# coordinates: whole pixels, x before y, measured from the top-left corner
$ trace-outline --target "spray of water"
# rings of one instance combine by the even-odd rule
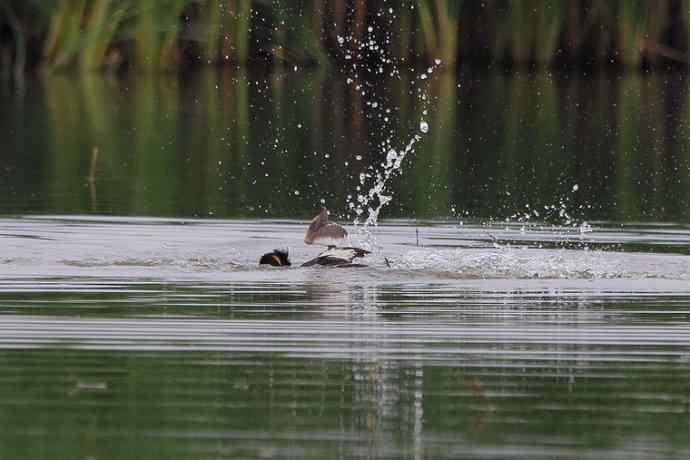
[[[484,224],[490,227],[503,224],[506,231],[512,231],[519,225],[520,234],[524,235],[532,231],[540,232],[547,231],[560,238],[563,243],[570,243],[574,237],[583,241],[587,234],[592,233],[593,229],[589,222],[577,219],[577,214],[590,206],[583,205],[575,206],[572,199],[579,189],[579,184],[573,184],[569,193],[560,197],[556,203],[539,206],[533,206],[525,203],[523,208],[500,221],[496,222],[492,221]]]
[[[429,125],[425,118],[428,114],[430,99],[428,95],[428,82],[434,71],[441,63],[440,59],[435,60],[433,65],[415,76],[411,81],[411,90],[415,90],[422,107],[421,115],[418,126],[408,141],[400,143],[403,134],[395,131],[391,125],[391,120],[397,109],[384,100],[377,99],[373,88],[376,83],[376,77],[382,75],[400,79],[400,69],[398,61],[388,53],[390,38],[387,34],[391,27],[384,28],[383,38],[378,37],[373,27],[369,27],[362,40],[349,36],[337,38],[348,65],[346,82],[368,99],[367,106],[378,113],[378,117],[383,123],[383,129],[388,133],[376,148],[377,153],[383,160],[359,174],[359,184],[356,188],[356,194],[347,196],[348,208],[354,215],[353,223],[358,230],[357,237],[362,245],[371,250],[378,249],[375,239],[369,228],[377,225],[380,212],[393,198],[389,185],[390,179],[401,173],[404,160],[411,153],[415,152],[415,146],[430,129]],[[392,8],[378,12],[379,17],[385,17],[389,23],[394,23],[396,11]]]

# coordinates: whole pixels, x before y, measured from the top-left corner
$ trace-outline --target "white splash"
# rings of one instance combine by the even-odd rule
[[[388,54],[390,39],[388,29],[376,31],[374,27],[370,27],[361,39],[349,36],[338,40],[347,61],[347,84],[355,84],[355,88],[371,100],[366,101],[366,106],[373,111],[383,123],[382,127],[388,134],[377,149],[383,160],[359,174],[359,183],[356,187],[356,194],[348,196],[348,208],[354,215],[354,225],[359,229],[356,233],[360,244],[367,249],[372,250],[376,249],[376,241],[368,228],[377,225],[380,210],[393,200],[392,192],[387,188],[390,179],[397,174],[401,174],[403,163],[407,155],[413,152],[422,135],[429,132],[429,123],[424,119],[419,120],[418,129],[409,140],[399,147],[395,145],[403,133],[396,133],[392,115],[400,109],[392,106],[385,98],[376,100],[378,91],[371,90],[379,80],[375,79],[367,80],[369,74],[385,74],[393,78],[400,78],[399,64],[396,58]],[[427,108],[430,100],[427,91],[428,82],[436,67],[442,64],[438,58],[428,69],[410,82],[410,91],[415,90],[423,108],[423,117],[428,114]],[[378,16],[387,18],[391,26],[395,19],[392,12],[381,9]],[[366,64],[366,59],[373,59],[374,63]],[[356,159],[361,160],[361,155],[356,155]]]

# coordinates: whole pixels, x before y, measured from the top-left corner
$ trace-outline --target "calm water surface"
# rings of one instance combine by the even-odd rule
[[[417,132],[421,118],[431,127],[404,163],[402,176],[391,182],[395,198],[383,215],[389,217],[436,219],[440,217],[505,218],[524,211],[526,206],[541,210],[541,219],[550,217],[542,207],[566,205],[577,220],[660,221],[690,221],[690,106],[687,77],[682,74],[510,74],[491,72],[436,73],[428,82],[426,104],[410,89],[421,84],[412,73],[390,80],[372,82],[365,97],[340,74],[289,72],[208,72],[167,79],[143,76],[78,79],[57,75],[26,83],[22,92],[0,86],[0,136],[2,140],[2,170],[0,176],[0,202],[4,213],[141,215],[154,216],[280,218],[311,217],[320,200],[345,220],[352,220],[346,196],[356,194],[360,173],[386,159],[379,143],[391,138],[391,146],[400,150]]]
[[[379,248],[363,269],[329,270],[297,267],[319,251],[302,243],[306,221],[322,199],[348,222],[346,196],[354,191],[362,164],[377,163],[377,121],[339,79],[315,75],[205,74],[174,81],[52,78],[27,84],[23,93],[0,90],[0,134],[2,138],[0,222],[0,458],[626,458],[686,458],[690,453],[690,242],[687,104],[682,77],[485,75],[443,76],[431,87],[439,102],[429,116],[431,129],[393,186],[396,198],[373,233]],[[401,144],[419,121],[415,103],[392,83],[390,99],[399,107]],[[276,247],[290,248],[292,268],[257,267],[259,255]]]

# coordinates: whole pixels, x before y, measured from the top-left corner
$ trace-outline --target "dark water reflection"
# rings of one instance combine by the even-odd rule
[[[603,458],[683,458],[688,452],[687,387],[677,377],[689,378],[687,366],[673,378],[656,378],[656,374],[668,375],[670,366],[591,365],[564,362],[552,369],[538,362],[524,363],[522,370],[497,367],[442,367],[418,363],[406,364],[393,361],[303,359],[269,355],[211,353],[81,352],[43,350],[23,353],[1,352],[0,358],[5,374],[0,386],[4,395],[22,394],[22,399],[3,400],[0,452],[4,458],[48,458],[56,452],[68,458],[129,458],[135,451],[137,456],[176,458]]]
[[[136,77],[75,79],[61,75],[28,82],[22,94],[0,89],[0,135],[2,139],[1,210],[6,213],[88,213],[134,215],[307,217],[322,199],[339,212],[346,212],[346,195],[355,193],[359,173],[383,160],[378,144],[392,129],[384,129],[380,111],[367,104],[376,99],[390,108],[395,144],[401,147],[416,133],[422,111],[421,101],[410,93],[412,74],[380,84],[364,97],[339,74],[295,72],[273,73],[219,73],[208,71],[175,78]],[[501,218],[564,201],[573,216],[584,219],[688,221],[690,181],[687,80],[683,74],[513,74],[466,71],[459,78],[449,73],[437,73],[429,80],[432,102],[427,119],[431,128],[405,166],[404,174],[394,182],[395,198],[385,216],[436,218],[461,214],[482,219]]]
[[[22,280],[2,282],[4,311],[0,323],[0,422],[0,455],[4,458],[92,457],[123,458],[131,456],[189,458],[682,458],[689,453],[690,330],[686,320],[690,298],[683,294],[645,293],[633,294],[475,291],[452,285],[347,286],[340,291],[369,291],[370,307],[358,310],[348,303],[328,305],[312,295],[314,285],[260,283],[215,285],[171,285],[122,280],[45,280],[41,289],[21,291]]]

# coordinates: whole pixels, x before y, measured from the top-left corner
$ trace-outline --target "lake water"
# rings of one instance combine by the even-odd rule
[[[431,78],[430,130],[406,160],[402,176],[392,181],[393,200],[372,232],[378,249],[361,269],[299,268],[320,250],[303,244],[305,226],[324,201],[346,225],[352,218],[345,197],[356,192],[360,172],[380,161],[381,119],[338,75],[294,72],[257,74],[208,72],[175,79],[51,77],[0,90],[0,244],[0,458],[626,458],[685,458],[690,452],[690,188],[687,82],[681,74],[625,75],[462,73]],[[395,114],[395,138],[403,146],[416,131],[422,108],[405,90],[407,82],[392,81],[376,87]],[[274,248],[289,248],[294,267],[258,267],[258,256]]]

